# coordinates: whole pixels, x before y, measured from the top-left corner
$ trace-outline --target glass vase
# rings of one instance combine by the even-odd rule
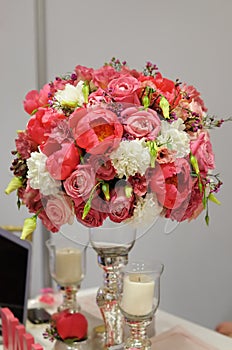
[[[151,342],[147,334],[147,328],[152,322],[155,313],[159,305],[160,297],[160,277],[163,271],[163,265],[159,262],[139,261],[135,261],[129,263],[124,270],[123,285],[122,292],[120,298],[119,304],[122,314],[124,315],[125,321],[128,325],[130,330],[130,335],[126,340],[124,344],[124,350],[134,349],[151,350]]]
[[[68,309],[72,313],[77,312],[81,309],[76,297],[86,272],[86,252],[88,244],[88,236],[81,234],[81,232],[68,234],[64,234],[62,231],[58,233],[52,234],[50,239],[46,241],[46,243],[49,253],[49,263],[50,273],[54,281],[57,283],[59,290],[62,294],[62,302],[57,311],[59,312]]]
[[[103,271],[103,286],[98,289],[96,298],[96,302],[101,312],[105,327],[105,347],[107,348],[117,346],[123,343],[124,329],[124,319],[119,307],[118,299],[122,289],[122,269],[128,264],[128,255],[135,242],[136,236],[136,229],[133,225],[127,224],[117,224],[106,220],[103,226],[95,228],[90,228],[90,244],[97,253],[97,258],[98,264]]]

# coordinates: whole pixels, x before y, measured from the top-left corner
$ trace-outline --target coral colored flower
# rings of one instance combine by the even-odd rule
[[[48,103],[48,95],[50,91],[50,88],[48,84],[46,84],[40,91],[34,90],[28,92],[23,103],[24,103],[24,108],[27,113],[31,114],[40,107],[45,107]]]
[[[78,146],[85,149],[87,153],[88,152],[94,154],[103,154],[106,152],[115,148],[119,145],[122,135],[123,131],[123,127],[118,120],[117,115],[111,111],[106,109],[102,107],[97,107],[89,110],[83,109],[79,109],[75,111],[69,120],[69,125],[73,132],[73,136]]]
[[[74,144],[75,143],[62,143],[60,149],[49,156],[46,161],[46,167],[51,176],[56,180],[64,180],[68,177],[69,177],[72,172],[80,162],[80,158],[78,150]]]
[[[172,108],[173,108],[178,105],[179,100],[180,102],[181,96],[180,91],[180,87],[173,82],[173,81],[163,77],[161,74],[162,73],[157,73],[155,77],[155,85],[158,93],[164,96],[168,101]]]
[[[104,91],[108,86],[108,85],[111,80],[116,78],[120,76],[120,74],[112,67],[108,65],[106,66],[104,66],[99,69],[95,70],[93,73],[93,82],[96,86],[102,88]]]
[[[35,115],[32,116],[28,122],[27,127],[27,132],[30,139],[39,145],[44,143],[48,138],[52,128],[56,125],[59,120],[65,119],[64,115],[55,111],[51,108],[43,109],[45,108],[39,108]]]
[[[152,191],[156,193],[159,203],[165,207],[165,208],[174,209],[180,206],[186,199],[190,195],[192,186],[192,179],[190,173],[190,166],[187,160],[183,158],[178,158],[175,162],[171,163],[161,164],[160,165],[157,163],[154,169],[150,169],[150,173],[148,176],[149,184]]]

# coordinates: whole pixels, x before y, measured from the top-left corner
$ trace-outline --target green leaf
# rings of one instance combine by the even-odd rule
[[[163,113],[164,118],[169,119],[170,115],[169,117],[169,103],[167,99],[163,96],[162,96],[160,100],[160,103],[159,104],[161,109]]]
[[[86,203],[84,207],[83,213],[82,216],[83,221],[88,214],[91,208],[91,199],[89,198]]]

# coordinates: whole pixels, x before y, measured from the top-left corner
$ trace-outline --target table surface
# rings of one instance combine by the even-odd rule
[[[163,311],[159,309],[155,316],[155,326],[156,336],[160,336],[162,333],[167,332],[173,329],[179,328],[186,332],[201,342],[201,341],[209,347],[190,347],[193,349],[232,350],[232,338],[227,337],[220,334],[210,329],[209,329]],[[80,291],[78,297],[79,302],[83,310],[92,316],[94,320],[97,320],[96,325],[102,323],[100,313],[96,305],[95,301],[96,289],[94,288]],[[44,339],[42,334],[47,326],[45,325],[33,325],[28,321],[26,327],[28,332],[32,334],[35,337],[35,341],[39,343],[47,350],[53,348],[53,344],[49,341]],[[39,306],[35,304],[39,301],[29,301],[29,308]],[[4,348],[0,345],[0,350]],[[156,337],[152,338],[156,340]]]

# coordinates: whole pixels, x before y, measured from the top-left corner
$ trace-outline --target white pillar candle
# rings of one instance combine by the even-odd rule
[[[134,274],[124,276],[123,293],[121,303],[121,308],[127,313],[131,315],[141,316],[149,313],[152,311],[154,295],[154,289],[155,283],[151,276],[143,274]]]
[[[61,248],[63,249],[59,249],[56,251],[55,270],[55,277],[57,282],[61,285],[74,284],[80,281],[82,276],[82,265],[81,261],[82,259],[82,255],[81,251],[77,248]]]

